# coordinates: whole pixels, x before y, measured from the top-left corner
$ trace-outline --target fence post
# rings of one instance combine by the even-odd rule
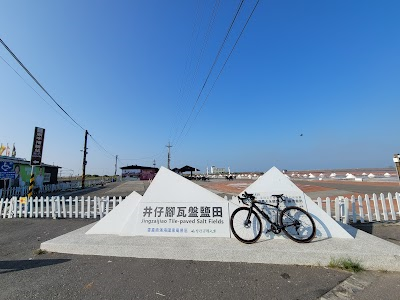
[[[44,199],[42,195],[40,198],[40,217],[43,218],[44,218]]]
[[[359,213],[361,223],[364,223],[364,217],[363,204],[361,195],[358,196]]]
[[[55,204],[55,197],[52,196],[51,199],[51,215],[53,219],[56,219],[56,215]]]
[[[353,194],[351,197],[352,213],[352,222],[355,223],[357,222],[357,218],[355,217],[357,217],[356,208],[355,197]]]
[[[38,198],[37,196],[33,199],[34,205],[34,217],[37,218],[38,218]]]
[[[340,220],[340,206],[339,199],[337,196],[335,199],[335,220],[339,222]]]
[[[395,214],[399,214],[400,217],[400,193],[396,192],[395,195],[397,204],[397,208],[398,212]]]
[[[61,218],[61,201],[60,196],[57,196],[57,218]]]
[[[331,216],[332,218],[331,209],[331,202],[330,197],[326,197],[326,212],[330,218]]]
[[[5,198],[0,198],[0,218],[2,218],[3,209],[4,199]]]
[[[91,198],[89,195],[87,198],[87,218],[90,218],[90,206]]]
[[[22,216],[22,205],[19,201],[19,205],[18,216],[20,219]]]
[[[98,218],[97,217],[97,204],[99,197],[97,197],[95,196],[93,200],[93,209],[94,219]]]
[[[33,198],[31,197],[29,197],[27,201],[28,209],[29,218],[33,218]]]
[[[392,219],[392,220],[396,220],[397,218],[396,219],[396,214],[394,208],[393,202],[393,198],[391,193],[388,193],[388,198],[389,202],[390,212]]]
[[[69,212],[69,218],[73,218],[72,203],[72,199],[71,195],[68,199],[68,204],[69,204],[68,208]]]
[[[113,210],[116,206],[116,199],[114,195],[112,202],[113,203],[112,208]]]
[[[368,218],[369,222],[372,222],[373,220],[371,207],[370,202],[369,195],[366,194],[365,197],[366,204],[367,208]]]
[[[344,200],[343,204],[344,206],[344,218],[343,223],[348,224],[349,222],[349,199],[346,197]]]
[[[376,221],[381,221],[380,213],[378,203],[377,196],[374,192],[373,196],[373,200],[375,211]]]
[[[49,208],[50,204],[49,202],[49,198],[47,195],[45,199],[46,211],[46,218],[49,218],[50,216],[50,206]]]
[[[7,198],[5,198],[3,213],[3,218],[6,218],[6,216],[9,204],[9,199]]]
[[[13,197],[13,204],[14,208],[13,213],[13,218],[16,218],[17,217],[18,203],[17,197]]]
[[[322,201],[320,197],[317,198],[317,203],[320,208],[323,209],[322,205]]]
[[[7,218],[12,218],[13,212],[13,203],[14,197],[11,197],[9,200],[8,205],[9,203],[8,207],[9,205],[7,216]]]
[[[79,210],[78,212],[79,206],[79,199],[76,195],[74,199],[75,213],[75,218],[78,218],[79,216]]]
[[[85,217],[85,213],[84,215],[85,209],[85,201],[83,196],[82,195],[80,202],[81,200],[81,218],[84,219]]]
[[[109,212],[109,206],[110,200],[108,196],[107,195],[106,201],[105,214],[107,215]]]
[[[66,207],[65,198],[66,197],[62,196],[61,201],[62,206],[62,210],[63,218],[66,218]]]
[[[99,212],[99,216],[101,220],[103,217],[103,210],[104,204],[103,206],[104,197],[99,197],[98,208]]]
[[[382,208],[385,222],[386,221],[388,221],[388,216],[386,204],[386,200],[384,194],[382,193],[380,195],[380,199],[382,204]]]

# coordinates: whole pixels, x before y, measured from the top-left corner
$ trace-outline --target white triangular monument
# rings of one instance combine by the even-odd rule
[[[112,211],[89,230],[86,234],[114,234],[124,236],[152,236],[181,237],[230,237],[229,218],[229,204],[226,200],[177,174],[161,166],[159,171],[143,196],[132,194],[128,197]]]
[[[189,180],[163,167],[161,167],[156,176],[142,198],[131,217],[126,223],[119,234],[125,236],[131,236],[135,235],[146,236],[189,237],[230,237],[228,202],[221,197],[192,182]]]
[[[136,208],[141,200],[142,196],[135,191],[134,191],[129,195],[118,205],[114,208],[104,217],[86,232],[86,234],[113,234],[118,235],[131,217]]]
[[[334,220],[316,204],[312,200],[309,196],[308,196],[289,179],[275,167],[273,167],[263,175],[256,181],[245,189],[246,192],[254,194],[257,200],[262,200],[274,204],[276,198],[271,196],[275,194],[284,194],[285,199],[289,200],[286,205],[289,206],[298,206],[309,212],[312,216],[315,222],[317,231],[316,236],[318,238],[325,238],[329,237],[340,238],[347,238],[352,239],[353,237]],[[270,232],[266,237],[275,238],[274,234]]]

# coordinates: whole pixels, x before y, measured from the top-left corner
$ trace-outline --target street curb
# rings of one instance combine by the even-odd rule
[[[361,272],[359,273],[355,273],[339,284],[320,298],[320,300],[331,300],[348,299],[352,299],[354,295],[362,291],[367,287],[378,277],[374,274],[369,272]]]

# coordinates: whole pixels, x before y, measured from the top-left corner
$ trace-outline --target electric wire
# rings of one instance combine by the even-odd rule
[[[71,125],[76,126],[76,124],[71,122],[70,121],[70,120],[66,118],[64,114],[61,113],[57,110],[47,101],[26,81],[9,63],[0,55],[0,57],[15,73],[23,80],[25,84],[31,88],[44,102],[48,105],[58,114],[65,120],[71,124]]]
[[[217,54],[211,67],[205,80],[196,100],[188,117],[177,139],[176,145],[179,141],[194,111],[205,87],[213,70],[216,63],[218,59],[231,31],[239,13],[242,7],[244,0],[241,0],[241,1],[232,20],[228,30],[222,43]]]
[[[218,11],[220,3],[220,0],[216,0],[209,20],[206,32],[204,36],[202,44],[199,55],[196,62],[194,71],[192,77],[191,75],[191,80],[185,90],[191,91],[198,75],[200,67],[201,61],[204,55],[206,47],[208,43],[211,33]],[[181,99],[177,104],[177,111],[176,116],[173,120],[175,121],[170,134],[169,140],[175,141],[176,137],[179,132],[179,126],[180,121],[184,119],[183,111],[184,112],[185,105],[181,105],[183,100],[185,96],[183,93]],[[199,29],[196,39],[196,41],[200,32]],[[172,136],[172,130],[174,133]],[[193,51],[189,51],[192,53]]]
[[[199,35],[199,31],[197,31],[197,35],[195,35],[196,29],[202,27],[199,24],[203,23],[199,20],[201,19],[200,6],[201,0],[199,0],[197,6],[195,21],[192,30],[191,39],[190,39],[188,55],[187,56],[182,80],[182,84],[179,91],[179,98],[176,104],[176,108],[174,116],[176,116],[171,120],[176,121],[179,115],[182,108],[183,95],[184,95],[186,88],[186,84],[185,80],[189,77],[188,73],[194,57],[189,55],[194,52],[195,46],[197,40]],[[169,140],[171,140],[172,131],[175,127],[175,123],[170,129]]]
[[[249,22],[255,11],[258,5],[260,0],[257,0],[256,4],[254,6],[241,31],[232,48],[223,65],[214,82],[206,97],[203,101],[202,104],[196,114],[190,126],[186,132],[185,136],[182,138],[185,138],[192,127],[194,123],[201,111],[209,97],[216,83],[220,77],[228,61],[232,54],[242,35]],[[176,148],[180,145],[177,143]]]
[[[95,143],[95,145],[96,143],[98,147],[106,153],[114,158],[115,158],[115,155],[112,154],[108,151],[99,143],[94,139],[92,135],[88,132],[88,134],[90,137]]]
[[[132,161],[141,160],[152,159],[160,157],[164,152],[165,151],[162,151],[155,155],[145,157],[137,158],[118,158],[119,160]]]
[[[53,101],[69,118],[83,130],[86,130],[70,116],[47,91],[32,74],[24,65],[18,58],[4,42],[0,37],[0,42],[13,57],[19,64],[27,73],[36,83]]]
[[[0,42],[4,47],[18,63],[25,71],[34,81],[50,98],[69,118],[71,120],[74,122],[74,126],[79,126],[82,130],[86,130],[70,116],[58,103],[47,91],[32,74],[18,58],[12,51],[5,43],[0,37]],[[54,110],[66,120],[67,120],[63,115],[52,106],[22,77],[4,58],[0,56],[3,61],[30,87],[34,92]],[[91,134],[89,134],[89,135],[96,144],[103,150],[108,154],[114,157],[116,156],[114,155],[113,155],[108,151],[99,143],[95,140]]]

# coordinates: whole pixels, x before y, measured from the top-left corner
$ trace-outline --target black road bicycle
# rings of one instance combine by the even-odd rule
[[[277,235],[283,231],[287,237],[296,242],[301,243],[305,243],[309,242],[315,237],[316,231],[315,223],[310,214],[301,208],[294,206],[285,207],[282,211],[279,207],[281,202],[286,203],[283,194],[277,195],[271,195],[277,198],[277,202],[276,205],[270,204],[263,201],[256,201],[254,195],[244,192],[243,197],[238,197],[244,204],[250,207],[241,207],[237,209],[231,214],[230,225],[233,234],[241,242],[249,244],[254,243],[259,239],[262,233],[262,225],[259,213],[271,224],[271,228],[267,232],[272,232]],[[273,221],[268,214],[256,204],[265,205],[271,207],[276,211],[276,214]]]

